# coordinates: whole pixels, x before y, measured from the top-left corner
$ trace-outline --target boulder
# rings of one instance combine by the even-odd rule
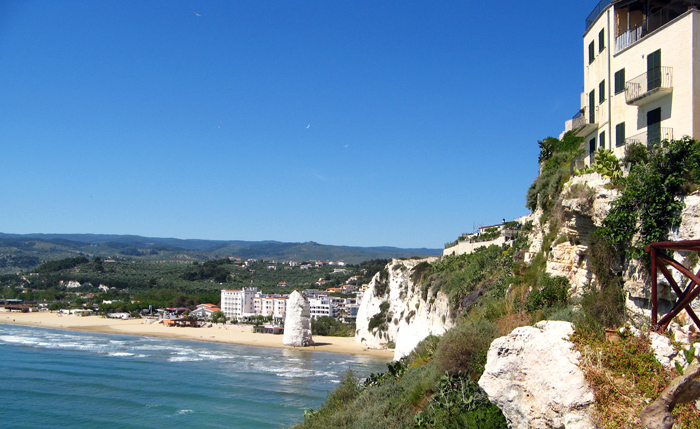
[[[311,329],[311,322],[309,301],[303,294],[295,290],[289,296],[287,303],[285,324],[284,329],[283,344],[296,347],[305,347],[313,344]]]
[[[567,339],[574,329],[569,322],[553,321],[542,321],[533,326],[516,328],[511,334],[494,340],[489,349],[485,369],[478,383],[488,395],[490,400],[501,409],[508,422],[509,428],[538,429],[549,428],[586,429],[595,427],[595,420],[593,416],[594,395],[578,365],[579,353],[573,349],[572,343]]]

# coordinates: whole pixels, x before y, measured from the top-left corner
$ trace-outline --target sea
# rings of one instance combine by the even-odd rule
[[[213,428],[273,428],[288,427],[303,420],[304,409],[320,407],[330,390],[335,388],[350,368],[359,377],[386,370],[386,360],[372,357],[202,342],[173,339],[83,332],[0,324],[0,426],[4,428],[94,427],[125,428],[206,427]]]

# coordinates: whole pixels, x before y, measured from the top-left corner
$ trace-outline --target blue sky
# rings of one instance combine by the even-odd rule
[[[558,133],[578,109],[581,89],[584,21],[596,2],[350,1],[76,1],[11,1],[0,4],[0,233],[100,233],[206,239],[308,241],[339,245],[439,248],[476,225],[497,223],[527,214],[524,195],[537,174],[538,140]]]

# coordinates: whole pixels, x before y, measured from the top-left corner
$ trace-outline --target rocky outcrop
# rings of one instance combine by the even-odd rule
[[[547,428],[586,429],[595,427],[593,415],[594,395],[578,365],[579,353],[573,349],[568,337],[574,330],[569,322],[544,321],[532,326],[517,328],[509,335],[494,340],[488,352],[485,369],[478,383],[488,395],[491,402],[497,405],[507,419],[510,428],[534,429]]]
[[[450,312],[449,298],[441,292],[434,296],[428,292],[424,296],[419,285],[415,284],[412,278],[413,268],[422,263],[434,262],[435,258],[405,260],[393,259],[383,271],[375,275],[364,294],[357,316],[355,340],[372,348],[386,348],[390,342],[396,343],[394,359],[398,359],[410,353],[417,344],[429,335],[440,335],[454,325]]]
[[[303,294],[295,290],[289,296],[287,301],[286,314],[284,329],[283,344],[296,347],[305,347],[313,344],[311,330],[311,323],[309,301]]]
[[[580,296],[587,284],[595,283],[595,277],[591,270],[589,259],[590,255],[589,247],[591,233],[601,226],[610,209],[612,203],[619,195],[619,191],[610,187],[610,180],[596,173],[592,173],[574,177],[564,185],[561,199],[549,220],[542,224],[542,212],[539,208],[527,218],[532,221],[533,227],[528,237],[530,246],[525,256],[526,263],[531,261],[539,251],[544,251],[546,258],[546,272],[553,276],[561,276],[567,278],[571,286],[569,292],[572,297]],[[628,259],[620,269],[625,286],[627,315],[641,324],[650,318],[650,281],[647,269],[640,262]],[[696,192],[684,198],[685,207],[682,213],[682,223],[678,229],[670,232],[669,240],[692,240],[700,238],[700,192]],[[659,281],[659,308],[662,313],[668,311],[675,300],[675,295],[666,281]],[[684,263],[696,273],[700,268],[700,264],[697,259],[688,259],[688,255],[676,252],[673,256],[677,260]],[[545,235],[551,234],[550,225],[557,226],[552,242],[548,248],[543,248]],[[700,300],[695,300],[691,305],[700,311]],[[680,274],[672,270],[678,282],[683,280]]]
[[[610,208],[610,204],[618,195],[617,190],[610,190],[606,188],[610,181],[596,173],[573,177],[564,187],[562,194],[561,207],[557,213],[560,224],[556,240],[549,250],[547,261],[546,270],[550,275],[566,277],[571,285],[570,294],[574,296],[580,296],[583,291],[583,286],[591,282],[593,276],[588,265],[588,248],[591,233],[601,226]]]

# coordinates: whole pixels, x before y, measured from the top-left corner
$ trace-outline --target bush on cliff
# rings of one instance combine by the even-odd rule
[[[698,188],[700,181],[700,142],[686,137],[680,140],[665,141],[651,148],[648,152],[648,162],[640,152],[644,148],[635,148],[634,162],[631,166],[628,176],[620,180],[620,195],[612,204],[610,211],[603,223],[603,232],[608,239],[629,257],[646,260],[644,246],[652,242],[665,241],[670,230],[679,226],[684,205],[682,198]]]

